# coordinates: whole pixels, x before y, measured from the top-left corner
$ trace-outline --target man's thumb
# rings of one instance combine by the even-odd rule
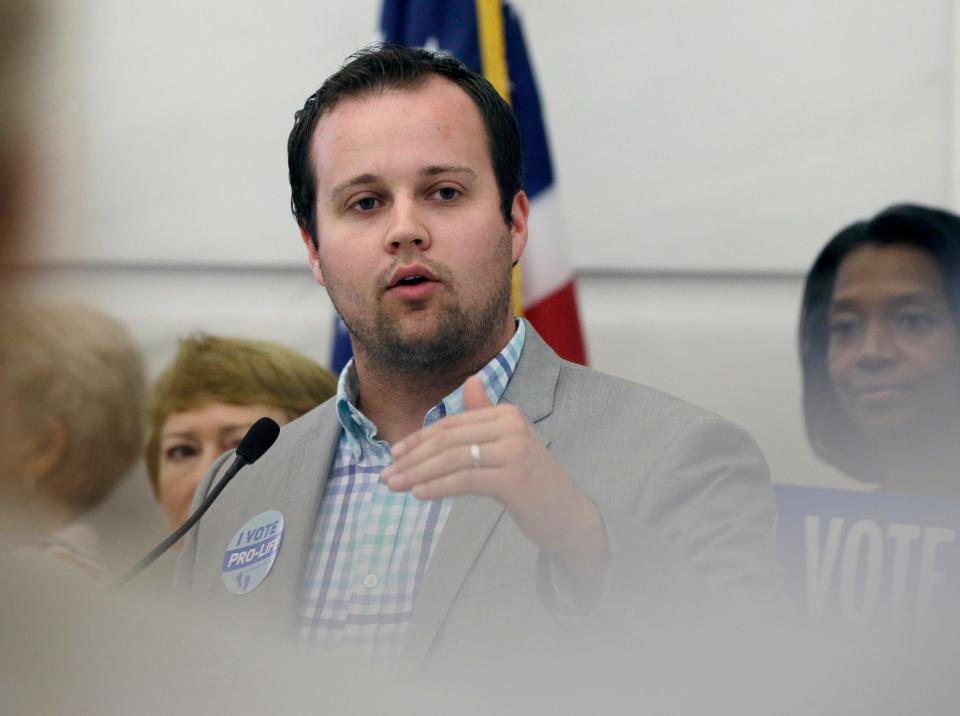
[[[466,410],[473,410],[491,407],[492,404],[488,397],[482,381],[478,376],[471,376],[464,384],[463,398],[464,400],[464,406]]]

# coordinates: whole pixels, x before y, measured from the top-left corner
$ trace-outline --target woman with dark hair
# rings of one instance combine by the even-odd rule
[[[806,280],[800,326],[800,352],[804,383],[804,414],[808,437],[818,456],[849,475],[893,490],[960,495],[960,246],[960,218],[945,211],[913,205],[895,205],[869,220],[857,222],[837,233],[818,256]]]

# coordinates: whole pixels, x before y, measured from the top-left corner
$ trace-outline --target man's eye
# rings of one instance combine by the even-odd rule
[[[374,197],[363,197],[351,203],[351,206],[362,213],[368,212],[378,208],[380,203],[378,199]]]
[[[164,451],[164,457],[167,462],[178,462],[187,459],[196,455],[196,451],[192,446],[185,444],[178,444],[167,447]]]
[[[441,187],[435,190],[434,194],[442,201],[451,201],[457,198],[461,195],[460,191],[454,187],[447,186],[445,187]]]

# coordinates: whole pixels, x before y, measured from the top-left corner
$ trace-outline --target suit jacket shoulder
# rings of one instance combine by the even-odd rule
[[[538,429],[558,461],[599,507],[606,523],[613,556],[607,595],[619,595],[618,612],[629,611],[644,603],[676,604],[679,599],[737,599],[747,592],[777,602],[782,592],[780,570],[776,560],[773,498],[768,469],[760,449],[746,431],[716,414],[658,390],[560,360],[534,333],[528,357],[536,370],[557,371],[551,411],[539,421]]]

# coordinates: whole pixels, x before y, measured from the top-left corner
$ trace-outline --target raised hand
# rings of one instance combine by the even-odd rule
[[[497,500],[509,511],[519,528],[541,548],[561,559],[579,581],[586,584],[602,575],[610,556],[605,529],[598,508],[573,482],[544,446],[520,410],[510,404],[492,405],[479,378],[474,375],[464,383],[465,412],[444,418],[396,443],[391,450],[396,462],[383,471],[383,478],[393,490],[409,490],[419,499],[434,499],[465,494],[485,495]]]

